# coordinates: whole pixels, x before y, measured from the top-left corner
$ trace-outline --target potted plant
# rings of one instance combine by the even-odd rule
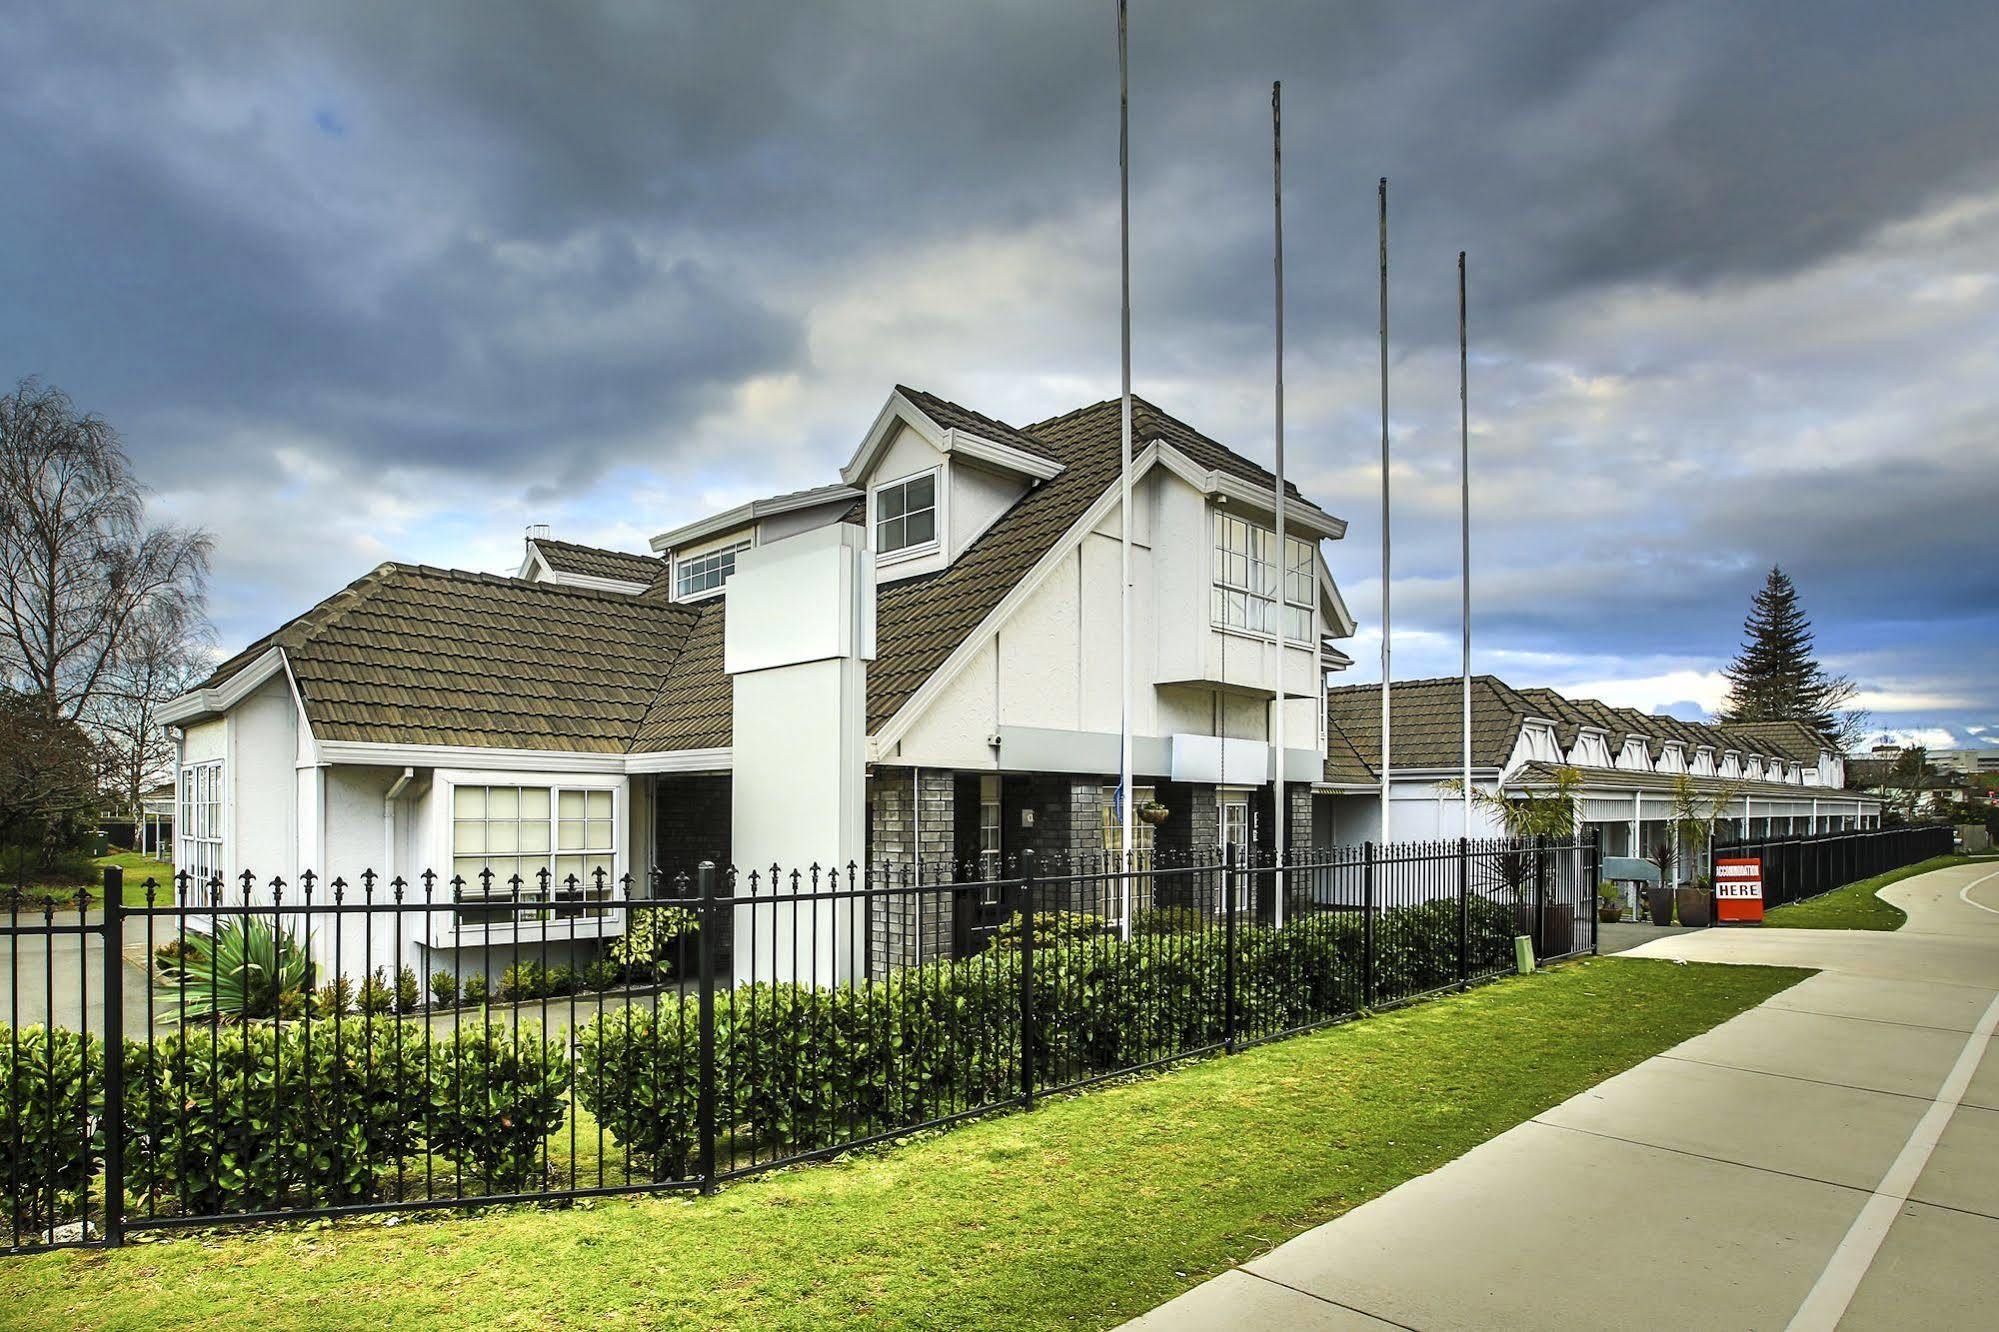
[[[1695,879],[1693,883],[1679,886],[1675,891],[1675,903],[1680,925],[1690,927],[1706,927],[1710,920],[1711,884],[1704,875]]]
[[[1623,912],[1620,894],[1615,884],[1607,879],[1598,886],[1598,918],[1601,923],[1616,923],[1622,920]]]
[[[1648,920],[1655,926],[1671,925],[1674,902],[1673,885],[1678,850],[1670,839],[1657,844],[1651,859],[1660,871],[1659,883],[1647,887],[1645,894]]]
[[[1146,801],[1138,806],[1135,811],[1136,816],[1145,823],[1156,827],[1164,824],[1170,815],[1169,807],[1155,799]]]

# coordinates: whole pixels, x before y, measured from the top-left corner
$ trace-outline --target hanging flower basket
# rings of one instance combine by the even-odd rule
[[[1155,800],[1146,802],[1138,806],[1135,812],[1138,818],[1149,825],[1160,826],[1170,817],[1170,809],[1165,805]]]

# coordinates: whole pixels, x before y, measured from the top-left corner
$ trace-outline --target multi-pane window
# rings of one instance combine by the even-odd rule
[[[1217,626],[1273,635],[1277,631],[1280,614],[1287,639],[1306,642],[1311,640],[1316,582],[1311,545],[1287,537],[1281,604],[1273,532],[1228,513],[1214,512],[1214,579],[1212,620]]]
[[[177,871],[190,875],[190,894],[203,901],[210,900],[210,882],[222,873],[223,805],[223,762],[218,760],[181,767],[179,796]]]
[[[1002,821],[1001,780],[999,774],[981,774],[980,779],[978,838],[981,873],[988,878],[998,878],[1002,868]]]
[[[875,532],[877,553],[884,554],[932,544],[937,538],[936,474],[932,472],[879,487],[876,492]]]
[[[676,561],[676,594],[681,600],[723,587],[734,571],[737,554],[750,544],[743,542],[724,549]]]
[[[612,895],[615,860],[614,796],[610,790],[576,790],[531,786],[460,786],[453,788],[453,868],[461,901],[521,899],[556,903],[556,917],[600,913],[580,906]],[[460,923],[504,923],[545,918],[545,913],[496,908],[459,910]]]
[[[1122,810],[1117,785],[1105,785],[1102,812],[1103,847],[1106,851],[1115,853],[1122,849]],[[1133,847],[1134,851],[1149,852],[1154,850],[1156,827],[1138,818],[1134,812]],[[1138,786],[1134,789],[1133,812],[1156,799],[1156,789],[1150,786]]]

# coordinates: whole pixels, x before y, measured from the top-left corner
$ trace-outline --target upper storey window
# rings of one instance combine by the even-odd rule
[[[1312,550],[1308,543],[1286,538],[1287,556],[1280,603],[1274,532],[1218,510],[1214,515],[1214,583],[1212,619],[1215,626],[1274,634],[1281,614],[1287,639],[1300,642],[1311,642],[1315,583]]]
[[[875,540],[877,553],[884,555],[932,546],[937,541],[937,475],[934,471],[877,487],[875,494]]]
[[[676,597],[683,600],[702,595],[722,587],[733,573],[737,554],[748,547],[749,542],[742,542],[724,549],[676,561]]]

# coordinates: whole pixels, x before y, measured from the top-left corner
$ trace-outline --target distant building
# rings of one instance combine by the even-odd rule
[[[1931,764],[1940,770],[1962,774],[1999,774],[1999,747],[1942,749],[1928,751],[1927,756]]]

